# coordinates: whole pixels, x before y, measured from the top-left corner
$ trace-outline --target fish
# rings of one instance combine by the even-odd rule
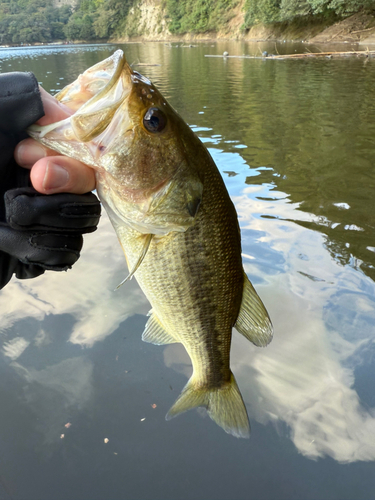
[[[191,359],[193,374],[166,416],[168,420],[192,408],[205,407],[212,420],[231,435],[242,438],[250,437],[250,427],[247,410],[230,366],[230,351],[233,328],[254,344],[263,347],[269,344],[273,336],[273,326],[266,309],[243,269],[241,253],[241,237],[237,214],[220,173],[207,149],[197,136],[157,89],[150,80],[130,67],[122,50],[118,50],[109,57],[86,70],[73,82],[57,94],[56,98],[75,112],[70,118],[45,126],[32,125],[28,132],[34,138],[55,151],[81,161],[95,169],[98,195],[109,216],[125,255],[129,272],[125,281],[134,276],[151,304],[151,309],[142,337],[143,341],[158,345],[182,343]]]

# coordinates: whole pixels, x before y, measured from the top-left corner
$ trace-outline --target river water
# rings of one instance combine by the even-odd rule
[[[222,175],[237,209],[242,234],[244,267],[268,309],[275,328],[274,340],[266,349],[259,349],[234,332],[231,364],[248,409],[252,430],[251,440],[240,440],[226,434],[199,408],[168,422],[163,419],[192,372],[189,360],[181,344],[162,347],[142,343],[141,336],[150,306],[134,280],[113,291],[127,273],[124,257],[107,217],[103,215],[98,231],[86,236],[81,259],[68,273],[49,273],[29,281],[12,281],[0,294],[0,499],[29,500],[269,500],[310,499],[367,500],[375,498],[375,283],[375,60],[367,58],[278,60],[205,58],[205,54],[260,54],[262,50],[281,53],[305,50],[303,45],[221,42],[185,47],[181,44],[147,43],[121,45],[130,63],[158,64],[136,68],[151,79],[207,146]],[[0,50],[0,71],[33,71],[46,90],[55,92],[77,77],[83,70],[110,55],[118,45],[8,48]]]

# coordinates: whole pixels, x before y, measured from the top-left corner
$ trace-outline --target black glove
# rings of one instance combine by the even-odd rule
[[[79,195],[65,193],[49,195],[42,195],[30,187],[29,171],[18,166],[12,157],[16,144],[26,136],[23,130],[43,116],[43,109],[37,83],[34,76],[29,73],[11,73],[0,75],[0,288],[4,287],[14,274],[21,279],[36,277],[48,270],[62,271],[71,267],[79,257],[83,242],[82,234],[95,231],[100,215],[100,203],[94,194],[90,193]]]

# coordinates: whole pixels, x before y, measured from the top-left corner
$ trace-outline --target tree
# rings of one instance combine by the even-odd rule
[[[246,0],[245,5],[246,14],[245,15],[245,27],[249,27],[255,24],[261,24],[259,23],[267,24],[276,22],[280,21],[280,0]]]
[[[310,2],[307,0],[281,0],[280,7],[280,21],[288,21],[296,17],[300,17],[308,15],[312,13],[312,8]]]
[[[68,22],[63,29],[65,35],[68,40],[75,40],[79,39],[82,25],[82,20],[77,14],[73,14],[70,18]]]
[[[64,24],[60,22],[51,22],[51,36],[52,40],[63,40],[67,37],[65,37],[64,28]]]
[[[80,34],[80,39],[87,40],[94,38],[95,32],[94,34],[93,23],[91,16],[87,14],[86,13],[83,17],[82,22]]]

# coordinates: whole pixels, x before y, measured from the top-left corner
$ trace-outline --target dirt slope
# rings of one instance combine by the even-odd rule
[[[165,40],[163,41],[218,39],[242,39],[250,41],[277,40],[302,40],[313,43],[347,42],[352,43],[359,43],[367,45],[375,44],[375,17],[369,14],[359,13],[351,16],[330,26],[320,23],[315,20],[302,26],[295,23],[281,23],[273,25],[257,25],[246,31],[242,29],[244,22],[244,0],[240,1],[235,10],[233,16],[224,29],[219,32],[210,32],[198,34],[172,35],[168,29],[165,9],[162,0],[140,0],[131,10],[124,28],[124,36],[116,41],[137,40]]]
[[[336,42],[349,42],[353,43],[358,42],[364,44],[370,44],[375,43],[375,18],[369,14],[358,13],[343,20],[325,29],[320,33],[308,40],[313,43],[325,43],[333,41]]]

